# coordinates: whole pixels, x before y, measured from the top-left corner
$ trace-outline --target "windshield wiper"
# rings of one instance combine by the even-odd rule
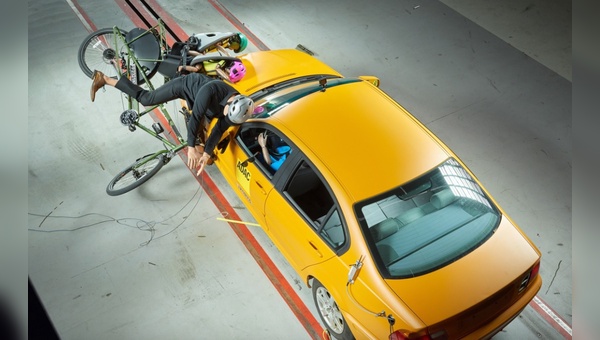
[[[269,94],[291,86],[294,86],[310,82],[318,81],[323,79],[341,78],[333,75],[321,74],[317,75],[313,75],[305,76],[288,80],[277,84],[275,84],[251,94],[250,97],[255,101]]]

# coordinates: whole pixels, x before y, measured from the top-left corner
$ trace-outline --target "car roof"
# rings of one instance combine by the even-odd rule
[[[357,201],[368,198],[403,184],[427,172],[447,159],[449,154],[441,142],[408,112],[379,89],[366,81],[343,83],[343,84],[312,93],[291,103],[269,118],[275,126],[281,129],[294,142],[302,145],[303,152],[315,163],[320,163],[319,168],[325,167],[336,178],[353,201]]]

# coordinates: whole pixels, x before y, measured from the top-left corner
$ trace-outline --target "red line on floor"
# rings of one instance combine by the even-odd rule
[[[132,21],[135,27],[143,28],[144,29],[148,29],[156,25],[158,22],[157,18],[150,12],[148,10],[144,3],[143,3],[138,0],[114,0],[117,4],[122,10]],[[167,44],[171,46],[174,41],[170,35],[166,35]]]
[[[189,36],[170,16],[155,0],[138,0],[146,4],[144,6],[151,8],[160,18],[171,31],[170,35],[177,41],[185,41]],[[169,45],[172,46],[171,42]]]
[[[555,329],[566,339],[572,339],[572,330],[570,326],[550,307],[540,298],[536,295],[532,301],[529,304],[533,309]]]
[[[94,32],[98,29],[97,28],[93,23],[92,21],[83,10],[76,0],[67,0],[72,9],[85,27],[86,27],[86,30],[90,33]]]
[[[137,27],[146,28],[146,24],[137,14],[132,7],[128,4],[126,0],[115,0],[116,3],[121,9],[130,19],[135,27]]]
[[[188,36],[164,10],[153,0],[114,0],[133,22],[135,26],[147,29],[157,25],[159,19],[162,20],[166,29],[166,40],[168,45],[172,46],[174,42],[187,40]]]

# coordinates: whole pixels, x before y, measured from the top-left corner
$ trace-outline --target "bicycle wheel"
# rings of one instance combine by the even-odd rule
[[[107,194],[111,196],[115,196],[123,194],[136,188],[144,183],[158,172],[165,164],[164,154],[157,155],[155,154],[150,154],[139,159],[127,168],[122,171],[110,181],[106,189]]]
[[[80,46],[78,53],[78,58],[79,66],[86,76],[91,78],[94,70],[98,70],[102,72],[106,75],[115,78],[121,73],[119,60],[120,48],[116,44],[121,42],[114,32],[113,28],[103,28],[92,33],[86,37]],[[119,29],[121,34],[125,35],[129,32]]]

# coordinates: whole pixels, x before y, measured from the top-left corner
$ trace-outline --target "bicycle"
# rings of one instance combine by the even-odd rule
[[[125,77],[139,85],[145,84],[150,90],[155,89],[150,79],[158,73],[162,74],[165,82],[179,75],[178,68],[185,65],[199,66],[201,72],[215,78],[229,79],[224,70],[239,59],[230,55],[227,49],[237,53],[242,52],[247,47],[247,39],[242,33],[228,32],[218,32],[193,34],[184,42],[175,42],[172,47],[167,44],[164,23],[159,20],[158,24],[147,29],[137,28],[127,31],[117,27],[100,29],[89,34],[81,44],[78,53],[78,62],[85,75],[91,78],[96,69],[113,78]],[[120,122],[134,132],[139,128],[162,142],[164,149],[139,158],[132,164],[118,173],[109,183],[106,189],[107,195],[116,196],[131,191],[146,182],[173,158],[175,154],[187,147],[187,141],[182,137],[164,104],[160,104],[145,108],[140,111],[140,104],[126,94],[127,100],[126,109],[120,116]],[[160,110],[165,122],[173,133],[169,139],[161,122],[154,122],[150,128],[139,119],[156,109]],[[194,51],[197,56],[189,56],[190,51]]]

